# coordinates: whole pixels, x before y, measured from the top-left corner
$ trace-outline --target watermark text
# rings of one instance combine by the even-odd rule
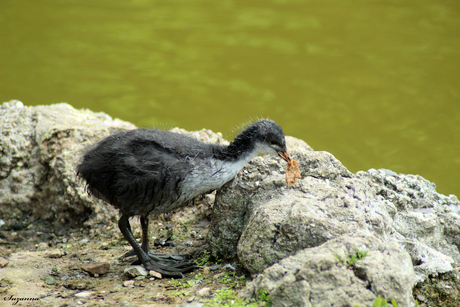
[[[26,297],[22,298],[20,297],[16,297],[12,295],[11,296],[5,297],[4,296],[4,301],[9,301],[13,304],[11,305],[17,305],[19,302],[24,301],[37,301],[40,299],[37,297]]]

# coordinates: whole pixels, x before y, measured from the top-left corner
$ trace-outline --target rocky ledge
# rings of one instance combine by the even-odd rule
[[[256,157],[236,177],[216,194],[207,239],[210,252],[215,256],[227,259],[237,259],[253,278],[241,293],[246,297],[257,297],[261,293],[268,293],[273,306],[371,306],[378,297],[394,301],[400,306],[414,306],[417,300],[420,306],[455,306],[460,299],[459,267],[460,257],[460,203],[454,195],[445,196],[436,192],[434,184],[417,175],[397,174],[389,170],[370,170],[352,174],[330,153],[312,150],[305,142],[287,136],[288,150],[293,158],[299,162],[302,176],[295,186],[287,186],[285,180],[285,162],[274,156]],[[0,221],[28,216],[37,220],[51,221],[55,227],[88,227],[100,222],[116,224],[117,213],[111,206],[87,196],[83,185],[75,176],[75,165],[86,148],[102,138],[119,130],[136,128],[132,124],[110,118],[106,114],[74,109],[65,103],[48,106],[24,107],[21,102],[13,101],[0,105],[0,151]],[[207,141],[226,143],[220,135],[204,130],[197,134],[175,129]]]

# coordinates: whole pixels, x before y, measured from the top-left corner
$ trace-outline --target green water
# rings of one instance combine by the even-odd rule
[[[181,127],[190,130],[206,128],[221,132],[230,140],[233,136],[232,129],[252,118],[269,117],[277,121],[287,134],[303,139],[315,149],[330,151],[352,172],[373,168],[387,168],[396,172],[418,174],[437,184],[439,193],[460,195],[460,2],[447,0],[391,1],[352,0],[204,1],[186,0],[148,1],[2,0],[0,4],[0,102],[18,98],[27,105],[67,102],[75,107],[101,111],[141,126]]]

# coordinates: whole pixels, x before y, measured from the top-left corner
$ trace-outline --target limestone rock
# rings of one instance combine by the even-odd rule
[[[2,130],[0,137],[0,218],[12,218],[16,216],[21,216],[22,212],[30,212],[37,218],[53,221],[57,226],[66,225],[66,227],[106,220],[117,216],[116,210],[87,195],[84,186],[75,175],[75,167],[86,148],[104,137],[117,131],[136,128],[132,124],[116,119],[114,120],[104,113],[94,113],[88,110],[76,110],[69,105],[64,103],[47,106],[25,107],[20,101],[11,101],[0,106],[0,126]]]
[[[244,267],[257,277],[251,296],[257,296],[260,289],[269,289],[270,298],[277,297],[277,306],[310,306],[313,295],[312,289],[317,289],[318,293],[336,285],[335,277],[321,286],[310,279],[300,279],[295,271],[319,261],[325,256],[317,251],[332,242],[340,249],[346,248],[342,238],[359,236],[371,242],[374,249],[369,250],[369,256],[355,265],[353,277],[365,282],[358,287],[359,282],[352,283],[356,289],[342,290],[364,298],[358,305],[366,306],[379,295],[388,299],[395,298],[400,306],[410,306],[414,303],[410,298],[413,285],[422,283],[441,274],[457,274],[453,264],[460,262],[460,204],[457,197],[441,195],[435,191],[435,185],[420,176],[397,174],[389,170],[371,170],[352,174],[329,153],[312,151],[307,145],[293,147],[289,139],[288,150],[293,158],[299,162],[302,177],[295,187],[287,187],[284,181],[285,162],[275,157],[269,156],[255,158],[229,183],[217,193],[213,210],[211,227],[207,239],[214,255],[229,258],[237,255]],[[372,259],[378,259],[388,265],[388,261],[396,262],[394,267],[385,267]],[[354,305],[354,300],[345,299],[336,306]],[[316,306],[328,306],[330,302],[323,305],[316,301]],[[342,282],[341,287],[347,288],[347,282]],[[386,259],[388,255],[396,257],[395,259]]]
[[[264,270],[254,281],[250,283],[245,291],[245,295],[249,297],[256,296],[262,288],[270,294],[270,299],[274,306],[372,306],[373,302],[378,294],[387,299],[394,299],[401,306],[413,306],[412,289],[414,276],[410,256],[395,242],[383,242],[373,235],[365,234],[357,234],[353,237],[345,235],[329,241],[317,247],[304,249],[295,255],[286,258]],[[350,265],[348,260],[355,254],[356,250],[367,251],[365,256]]]

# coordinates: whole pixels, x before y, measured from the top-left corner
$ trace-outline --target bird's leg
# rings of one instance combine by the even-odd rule
[[[149,220],[147,216],[141,216],[140,219],[142,231],[142,244],[141,246],[143,250],[147,253],[149,253],[149,243],[148,234]]]
[[[148,224],[149,222],[148,217],[141,216],[140,219],[142,231],[142,243],[141,248],[143,249],[145,253],[149,253],[149,249],[148,232]],[[135,256],[136,254],[134,249],[125,253],[124,257],[128,257]],[[132,235],[131,227],[128,220],[128,224],[127,226],[129,231]]]
[[[161,273],[165,277],[180,278],[184,277],[182,273],[186,273],[192,271],[198,267],[191,263],[186,262],[184,263],[170,263],[172,262],[165,263],[163,259],[160,258],[153,255],[148,255],[139,245],[136,241],[130,229],[130,225],[129,221],[128,216],[123,214],[118,223],[120,230],[125,238],[130,244],[133,248],[135,253],[140,261],[147,270],[153,270]]]
[[[191,258],[191,256],[189,255],[185,255],[163,254],[157,254],[150,252],[149,247],[148,233],[149,221],[148,216],[141,216],[140,220],[142,229],[142,249],[150,256],[157,257],[163,260],[176,261],[181,261],[186,260]]]
[[[142,242],[141,246],[142,250],[150,256],[156,257],[161,259],[165,261],[182,261],[190,259],[192,255],[186,254],[182,255],[168,254],[156,254],[151,252],[149,248],[149,240],[148,235],[149,221],[148,216],[140,216],[140,220],[142,232]],[[129,257],[137,255],[134,250],[130,250],[123,257]],[[133,262],[133,264],[140,264],[140,260]],[[130,232],[132,230],[129,228]]]

